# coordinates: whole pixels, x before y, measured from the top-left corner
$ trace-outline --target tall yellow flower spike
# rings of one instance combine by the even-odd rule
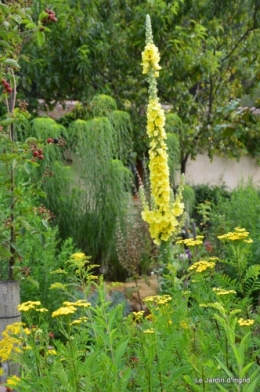
[[[151,237],[157,245],[170,240],[173,234],[179,230],[179,222],[176,218],[182,215],[184,211],[184,205],[182,202],[182,192],[184,185],[184,179],[182,179],[175,201],[170,186],[167,147],[166,143],[165,120],[165,115],[157,95],[157,84],[156,79],[159,75],[161,67],[159,66],[160,56],[158,49],[154,44],[150,17],[147,14],[146,21],[146,45],[142,55],[142,60],[143,74],[148,74],[149,90],[149,101],[147,109],[147,126],[146,128],[150,143],[149,153],[150,163],[149,162],[150,176],[151,200],[152,208],[149,207],[146,201],[143,188],[140,189],[143,206],[142,218],[149,224],[149,229]]]

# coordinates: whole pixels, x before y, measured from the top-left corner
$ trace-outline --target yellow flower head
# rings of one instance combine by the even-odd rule
[[[236,291],[234,290],[226,290],[219,288],[214,288],[211,290],[215,291],[216,295],[225,295],[232,294],[236,294]]]
[[[236,241],[240,241],[242,240],[249,243],[253,242],[252,240],[247,238],[249,236],[249,232],[245,231],[247,230],[243,228],[236,227],[234,232],[230,232],[223,235],[216,237],[220,240]]]
[[[71,255],[71,258],[76,259],[80,259],[78,260],[85,258],[86,257],[85,253],[75,253]]]
[[[142,332],[145,334],[154,334],[154,329],[152,328],[148,329],[147,329]]]
[[[187,269],[190,271],[195,270],[195,272],[203,272],[207,270],[208,269],[213,269],[215,267],[215,263],[213,262],[205,261],[201,260],[201,261],[196,262],[191,266]]]
[[[238,324],[241,326],[248,326],[253,325],[255,321],[251,319],[245,319],[241,318],[238,320]]]
[[[148,43],[142,53],[142,58],[143,74],[148,74],[150,68],[151,68],[155,71],[159,71],[161,68],[159,65],[160,57],[158,49],[153,43]]]
[[[7,379],[7,385],[12,388],[17,386],[20,382],[20,378],[15,375],[13,375],[13,376]]]
[[[68,306],[66,307],[62,307],[52,313],[52,317],[54,318],[55,317],[67,315],[74,314],[77,309],[75,308],[77,307],[72,306]]]
[[[18,311],[25,312],[26,312],[33,309],[33,310],[37,307],[35,306],[40,306],[41,304],[41,302],[39,301],[27,301],[29,302],[25,302],[17,306]]]

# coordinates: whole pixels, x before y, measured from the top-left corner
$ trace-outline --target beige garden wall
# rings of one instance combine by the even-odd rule
[[[195,162],[190,160],[189,159],[186,170],[186,183],[190,185],[206,184],[219,185],[224,182],[231,189],[235,188],[242,179],[247,180],[250,176],[255,184],[260,185],[260,166],[257,165],[256,160],[251,157],[247,156],[242,157],[238,163],[236,160],[230,160],[223,158],[216,157],[211,163],[210,160],[206,155],[198,155]]]

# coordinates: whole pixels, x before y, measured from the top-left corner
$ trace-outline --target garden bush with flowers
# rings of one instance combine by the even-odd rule
[[[147,223],[150,236],[157,247],[156,262],[159,292],[142,300],[141,311],[132,311],[126,299],[119,295],[120,301],[115,301],[115,287],[104,282],[104,277],[96,272],[98,267],[87,254],[74,248],[70,240],[61,246],[59,254],[54,248],[56,233],[48,228],[45,241],[46,249],[38,274],[44,273],[44,279],[38,283],[44,292],[35,283],[36,289],[23,294],[24,301],[17,307],[22,316],[22,322],[10,324],[3,333],[0,343],[0,375],[4,374],[6,361],[19,365],[19,371],[17,375],[6,374],[6,386],[9,391],[65,392],[102,391],[108,392],[127,391],[181,391],[219,391],[258,392],[260,383],[260,340],[259,336],[260,320],[258,296],[260,289],[260,265],[252,253],[254,242],[249,231],[238,223],[225,232],[215,232],[214,246],[205,246],[205,242],[213,241],[213,233],[195,233],[187,239],[179,236],[186,219],[183,199],[184,177],[175,195],[170,186],[165,127],[165,116],[157,94],[157,80],[161,68],[159,51],[153,42],[151,22],[147,15],[146,24],[146,45],[142,55],[143,74],[147,75],[149,87],[149,100],[147,110],[147,131],[149,138],[149,163],[150,193],[142,184],[139,189],[142,206],[142,219]],[[27,238],[30,247],[36,246],[33,238]]]

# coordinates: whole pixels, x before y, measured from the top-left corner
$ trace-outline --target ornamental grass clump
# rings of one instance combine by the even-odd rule
[[[158,245],[171,239],[174,233],[178,232],[181,223],[176,219],[183,214],[184,208],[182,201],[183,179],[175,200],[170,186],[167,147],[166,143],[165,120],[165,116],[157,94],[157,84],[156,79],[159,75],[160,68],[159,63],[160,57],[158,49],[153,42],[153,38],[150,18],[147,14],[146,21],[146,45],[142,55],[142,60],[143,74],[148,75],[149,91],[149,101],[147,109],[147,133],[149,137],[149,155],[150,161],[149,165],[150,173],[151,203],[151,207],[149,207],[145,197],[143,187],[140,190],[144,210],[142,213],[143,220],[149,224],[149,228],[150,234],[154,242]]]

